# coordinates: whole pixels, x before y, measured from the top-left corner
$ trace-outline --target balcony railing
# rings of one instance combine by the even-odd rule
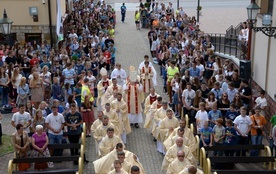
[[[246,43],[244,43],[238,39],[238,35],[229,35],[231,36],[224,34],[209,34],[211,38],[211,42],[214,46],[215,47],[215,51],[220,53],[227,54],[230,56],[233,56],[241,60],[246,59],[247,47]]]

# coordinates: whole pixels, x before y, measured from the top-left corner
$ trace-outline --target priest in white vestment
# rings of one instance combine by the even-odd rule
[[[199,147],[197,147],[195,138],[193,133],[186,125],[186,120],[183,118],[181,118],[179,122],[180,124],[180,126],[176,128],[170,136],[171,137],[175,136],[176,135],[177,135],[178,128],[183,128],[184,130],[184,136],[188,138],[189,140],[190,145],[188,146],[190,147],[192,152],[196,152],[194,151]]]
[[[98,119],[95,120],[91,126],[91,130],[92,136],[95,137],[94,135],[98,126],[102,124],[103,115],[103,111],[98,111],[97,114],[98,112],[97,116],[98,114]],[[94,138],[95,142],[95,146],[97,155],[99,155],[98,152],[99,152],[99,148],[98,148],[99,146],[98,141]]]
[[[112,79],[112,84],[108,86],[108,87],[103,95],[104,99],[105,98],[102,102],[101,104],[103,108],[106,103],[107,103],[108,99],[112,97],[114,92],[121,93],[123,92],[122,88],[123,87],[117,84],[117,79],[115,78]]]
[[[149,60],[149,56],[147,55],[144,56],[144,61],[141,62],[139,66],[139,75],[141,71],[143,66],[145,66],[145,61],[148,61],[149,63],[149,67],[153,68],[152,69],[153,73],[152,81],[154,86],[155,86],[159,85],[157,84],[157,80],[156,77],[157,79],[157,74],[155,69],[153,65]]]
[[[163,145],[164,142],[169,136],[173,131],[175,128],[179,126],[179,122],[177,118],[174,115],[172,110],[171,109],[167,109],[166,113],[166,117],[162,120],[161,119],[160,125],[156,131],[158,136],[157,137],[157,150],[161,153],[165,154],[165,149]]]
[[[134,127],[139,128],[139,123],[142,123],[143,121],[141,102],[142,104],[141,95],[142,91],[142,86],[138,80],[137,79],[137,72],[136,72],[134,67],[132,65],[130,68],[130,75],[129,80],[131,81],[124,85],[123,89],[124,89],[126,96],[126,101],[128,109],[128,115],[130,124],[136,126]]]
[[[111,75],[111,79],[116,78],[117,80],[118,85],[123,86],[125,83],[126,77],[127,79],[127,75],[125,71],[125,69],[124,71],[121,67],[121,64],[120,63],[116,63],[115,69],[112,71]]]
[[[162,97],[160,96],[158,96],[156,101],[155,101],[151,104],[149,109],[147,113],[145,114],[146,116],[144,127],[144,128],[151,129],[152,129],[154,121],[154,116],[157,110],[158,109],[162,107]],[[146,108],[146,105],[145,106]]]
[[[190,147],[190,142],[188,138],[184,136],[184,129],[182,128],[178,128],[177,135],[173,136],[169,136],[164,142],[164,144],[163,142],[166,151],[168,151],[169,148],[174,145],[178,137],[184,138],[183,139],[183,144],[188,147],[190,148],[190,150],[194,147]]]
[[[144,104],[144,114],[146,115],[148,112],[152,104],[156,101],[158,96],[159,96],[156,92],[155,94],[155,90],[154,88],[150,88],[150,93],[146,98]]]
[[[111,111],[111,107],[110,103],[106,103],[105,106],[105,110],[103,111],[104,115],[108,116],[109,120],[109,122],[110,122],[119,130],[119,134],[120,136],[122,132],[120,132],[121,123],[120,125],[118,114],[112,110]]]
[[[186,158],[189,160],[192,165],[197,165],[196,161],[194,156],[187,146],[183,145],[183,138],[181,138],[179,137],[176,141],[176,143],[171,147],[169,149],[166,153],[165,157],[164,157],[162,165],[162,169],[163,171],[167,171],[167,169],[170,163],[176,158],[177,158],[177,152],[181,150],[184,151]]]
[[[144,65],[141,69],[140,74],[141,81],[143,86],[143,91],[145,95],[148,95],[149,91],[150,93],[150,88],[153,87],[153,83],[152,81],[153,75],[153,71],[151,67],[149,67],[149,63],[150,62],[146,61],[145,60]]]
[[[119,134],[118,130],[113,124],[109,122],[109,120],[108,116],[104,115],[102,120],[102,124],[101,124],[96,128],[93,138],[94,136],[94,138],[98,143],[101,142],[102,138],[106,136],[107,130],[110,127],[114,128],[115,135],[119,136]]]
[[[107,130],[107,134],[102,140],[99,144],[99,148],[101,156],[102,157],[104,156],[116,148],[116,145],[119,143],[123,143],[121,139],[118,136],[114,135],[114,128],[110,127]]]
[[[187,166],[178,174],[204,174],[204,172],[196,167],[197,166],[190,165],[192,166]]]
[[[98,108],[96,109],[101,110],[101,103],[106,103],[106,97],[105,99],[104,95],[109,85],[111,85],[111,81],[107,78],[108,73],[106,69],[104,68],[103,67],[100,71],[101,79],[98,83],[97,86],[98,95],[97,102]]]
[[[132,164],[126,161],[125,158],[125,153],[122,151],[121,151],[117,153],[117,157],[120,162],[121,162],[122,168],[123,169],[128,173],[132,172],[131,171]],[[114,169],[114,165],[112,165],[111,168],[112,171]]]
[[[127,172],[123,169],[122,168],[121,162],[119,160],[115,160],[113,164],[114,165],[114,169],[107,174],[128,174],[128,172]]]
[[[115,149],[111,152],[105,156],[93,162],[95,173],[96,174],[108,174],[109,170],[110,172],[110,167],[114,161],[118,159],[117,157],[117,153],[123,151],[125,154],[125,161],[129,162],[133,166],[135,165],[139,167],[140,169],[140,174],[146,174],[142,165],[135,154],[129,151],[123,149],[123,145],[122,143],[118,143],[116,146],[116,149]]]
[[[170,163],[166,174],[177,174],[181,172],[186,166],[190,166],[191,165],[190,161],[186,158],[185,159],[185,155],[184,151],[181,150],[177,152],[177,158],[175,159]]]
[[[130,133],[131,131],[131,129],[128,116],[128,110],[126,102],[122,100],[122,94],[120,93],[117,94],[117,99],[112,102],[111,105],[111,110],[112,108],[113,112],[116,112],[119,117],[120,126],[118,128],[121,135],[121,137],[122,141],[126,144],[127,143],[127,139],[126,135]]]

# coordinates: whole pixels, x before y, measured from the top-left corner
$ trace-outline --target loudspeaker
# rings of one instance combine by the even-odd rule
[[[245,60],[240,60],[240,78],[249,80],[251,77],[251,61]]]

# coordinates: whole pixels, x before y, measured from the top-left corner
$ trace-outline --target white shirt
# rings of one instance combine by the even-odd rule
[[[60,129],[60,128],[65,122],[64,116],[62,114],[58,113],[57,114],[56,116],[52,115],[54,114],[53,113],[49,114],[46,118],[45,123],[48,123],[50,127],[51,125],[51,127],[56,130]],[[62,129],[59,133],[54,133],[53,131],[48,129],[48,133],[55,135],[62,135],[63,133]]]
[[[189,106],[191,106],[191,102],[193,98],[194,100],[195,95],[195,91],[191,89],[190,91],[187,89],[185,89],[182,94],[182,97],[184,97],[186,105]]]
[[[27,127],[26,127],[29,123],[29,122],[31,119],[31,117],[29,113],[27,112],[22,113],[24,114],[20,114],[20,112],[15,112],[17,113],[14,113],[12,117],[12,121],[13,121],[15,125],[20,124],[24,125],[22,126],[27,128],[23,129],[27,132],[29,132],[29,128]]]
[[[205,121],[209,121],[208,117],[208,113],[205,111],[202,112],[201,110],[197,111],[195,118],[200,121],[197,123],[197,127],[198,133],[200,129],[204,127],[203,126]]]
[[[240,115],[237,117],[236,117],[233,123],[236,125],[237,125],[237,127],[242,134],[245,134],[247,131],[249,126],[252,125],[252,121],[249,116],[244,116],[244,117]],[[240,135],[238,132],[236,133],[239,135]]]

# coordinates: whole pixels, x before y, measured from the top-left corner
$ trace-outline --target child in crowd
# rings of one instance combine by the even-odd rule
[[[212,107],[212,108],[211,112],[210,110],[208,114],[209,122],[209,126],[212,128],[215,126],[216,122],[219,118],[222,118],[222,115],[221,111],[217,109],[217,104],[214,104]]]
[[[230,103],[230,107],[225,116],[225,117],[227,120],[231,120],[233,122],[235,119],[239,114],[240,113],[235,110],[236,106],[233,102],[231,105]]]
[[[66,83],[64,87],[64,97],[63,95],[65,103],[69,102],[68,101],[68,96],[72,94],[73,94],[72,89],[70,87],[70,83]]]
[[[75,99],[78,105],[80,111],[81,103],[81,96],[82,84],[81,83],[77,83],[77,84],[75,88],[74,93]]]
[[[236,143],[236,138],[237,134],[236,131],[232,125],[233,123],[231,119],[229,119],[227,120],[226,121],[225,136],[224,145],[228,146],[235,145]],[[225,153],[225,156],[234,156],[234,152],[236,151],[232,150],[227,150],[223,153]]]
[[[54,84],[52,86],[53,99],[59,99],[57,100],[61,101],[63,100],[62,93],[62,88],[60,84],[59,83],[59,79],[58,77],[54,77],[53,80]]]
[[[225,128],[221,125],[223,124],[223,120],[222,118],[218,118],[216,121],[216,125],[213,128],[212,133],[214,142],[214,146],[218,146],[223,145],[223,143],[225,135]],[[222,151],[214,151],[214,156],[218,156],[216,155],[222,156]]]
[[[200,148],[204,146],[209,146],[211,147],[213,142],[212,129],[211,127],[208,127],[208,121],[206,121],[203,123],[203,127],[200,130]]]
[[[200,134],[200,131],[202,127],[203,129],[204,122],[207,121],[207,122],[209,121],[207,112],[206,112],[205,108],[205,104],[206,103],[203,102],[199,103],[199,110],[197,112],[195,117],[197,125],[197,133]]]

